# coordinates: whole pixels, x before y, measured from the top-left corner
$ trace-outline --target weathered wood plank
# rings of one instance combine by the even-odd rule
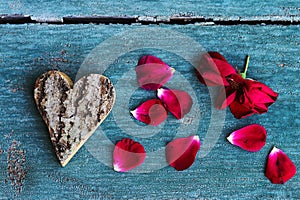
[[[157,15],[164,16],[170,16],[176,14],[213,16],[213,15],[222,16],[245,16],[278,15],[294,15],[299,14],[299,2],[295,0],[282,1],[278,0],[274,1],[270,0],[264,1],[251,0],[247,1],[231,0],[220,0],[216,1],[210,0],[180,0],[175,3],[171,3],[167,0],[159,1],[135,0],[119,1],[116,0],[112,1],[100,0],[85,1],[81,0],[77,1],[66,1],[62,2],[57,0],[49,2],[44,0],[40,1],[20,0],[8,0],[0,4],[0,13],[5,14],[31,14],[36,17],[61,17],[67,15],[93,15],[93,14],[114,16],[135,15],[146,16],[148,15],[153,16]]]
[[[228,110],[223,131],[217,143],[209,154],[203,158],[198,158],[189,170],[178,172],[169,167],[145,174],[130,173],[124,174],[116,173],[92,156],[85,146],[80,150],[66,168],[61,168],[53,151],[46,126],[35,107],[33,96],[34,82],[39,75],[50,69],[58,69],[68,74],[74,79],[81,63],[91,50],[114,34],[146,26],[113,25],[31,25],[1,25],[0,52],[0,148],[5,151],[0,155],[0,194],[3,199],[15,198],[15,191],[10,184],[10,180],[4,181],[7,177],[7,150],[14,140],[20,142],[20,148],[25,150],[27,174],[25,178],[23,190],[18,197],[23,199],[72,198],[118,199],[123,198],[144,199],[151,198],[210,198],[251,199],[255,198],[272,199],[299,199],[300,178],[298,174],[285,185],[272,185],[264,176],[264,167],[266,157],[273,144],[282,149],[288,154],[298,167],[300,166],[299,145],[300,110],[299,103],[300,86],[299,80],[300,60],[299,56],[300,44],[300,26],[201,26],[191,25],[183,26],[167,25],[155,26],[182,33],[192,38],[208,50],[214,50],[223,53],[234,66],[242,67],[245,54],[251,54],[251,60],[248,76],[261,81],[270,86],[279,93],[279,100],[270,109],[268,113],[260,116],[254,116],[240,120],[235,120]],[[153,49],[141,49],[126,54],[118,58],[105,73],[115,84],[128,69],[133,69],[142,54],[151,53],[160,57],[188,79],[197,95],[202,113],[199,130],[195,130],[203,142],[210,120],[210,99],[206,88],[197,82],[190,64],[177,55],[163,50]],[[126,133],[118,127],[115,121],[116,116],[110,115],[101,126],[107,135],[113,142],[131,134],[136,135],[136,140],[142,143],[149,152],[160,148],[175,135],[178,125],[176,120],[170,115],[166,125],[160,133],[148,138],[138,137],[139,133]],[[259,153],[248,153],[232,146],[224,138],[233,130],[252,123],[259,123],[265,126],[268,132],[267,145]],[[124,111],[133,108],[145,99],[156,96],[152,93],[136,90]],[[168,46],[168,34],[156,39]],[[185,41],[178,41],[178,51],[185,51],[180,47]],[[135,122],[128,113],[128,122]]]
[[[89,15],[81,16],[64,16],[60,18],[43,18],[35,17],[27,15],[15,14],[10,15],[6,14],[0,14],[0,24],[16,24],[35,23],[40,24],[44,23],[51,24],[91,24],[89,23],[98,24],[136,24],[143,25],[158,24],[156,25],[163,24],[186,25],[186,24],[207,25],[300,25],[300,16],[264,16],[242,17],[225,17],[215,16],[211,17],[197,16],[182,16],[178,15],[170,16],[87,16]]]

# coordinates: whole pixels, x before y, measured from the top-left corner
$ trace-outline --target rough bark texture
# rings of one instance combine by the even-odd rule
[[[110,112],[113,106],[115,98],[115,91],[113,86],[109,79],[99,74],[91,74],[80,79],[72,88],[73,84],[69,77],[64,73],[57,71],[48,71],[37,79],[35,86],[34,95],[37,107],[49,129],[51,140],[58,158],[62,166],[65,166],[79,149],[92,134],[95,130],[102,122]]]

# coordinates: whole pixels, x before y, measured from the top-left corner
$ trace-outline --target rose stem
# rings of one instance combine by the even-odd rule
[[[246,78],[246,74],[248,69],[250,57],[250,55],[247,55],[246,57],[246,61],[244,69],[244,72],[242,73],[241,74],[242,77],[245,78]]]

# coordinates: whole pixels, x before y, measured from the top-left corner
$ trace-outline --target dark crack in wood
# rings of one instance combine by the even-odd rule
[[[15,24],[34,23],[43,24],[41,23],[54,24],[90,24],[88,23],[97,24],[140,24],[144,25],[155,24],[164,24],[185,25],[189,24],[206,25],[224,25],[228,26],[235,25],[286,25],[284,26],[293,25],[300,25],[300,15],[268,16],[260,16],[244,17],[234,16],[230,17],[214,16],[193,16],[188,15],[160,16],[64,16],[64,17],[55,19],[51,18],[35,18],[30,16],[24,15],[6,15],[0,14],[0,24]]]
[[[31,23],[35,23],[35,21],[31,19],[31,16],[27,15],[13,14],[15,15],[0,14],[0,24],[20,24]]]

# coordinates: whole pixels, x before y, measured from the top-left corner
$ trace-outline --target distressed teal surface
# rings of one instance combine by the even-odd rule
[[[234,0],[179,0],[172,4],[169,0],[155,1],[141,0],[119,1],[115,0],[111,1],[104,0],[96,1],[98,0],[86,1],[82,0],[76,1],[62,1],[56,0],[51,2],[43,0],[34,1],[26,0],[8,0],[0,2],[0,13],[7,14],[29,14],[35,17],[61,17],[67,15],[100,15],[119,16],[128,15],[153,16],[157,15],[162,16],[169,16],[175,14],[200,15],[209,16],[222,16],[226,17],[235,16],[241,17],[250,16],[273,15],[299,15],[299,0],[276,1],[268,0],[264,1],[250,0],[246,1]]]
[[[298,167],[300,166],[299,132],[300,124],[299,116],[300,112],[299,102],[300,86],[299,80],[300,64],[300,26],[199,26],[193,25],[179,26],[175,25],[171,26],[165,25],[160,27],[179,32],[194,39],[207,50],[219,51],[235,66],[242,68],[245,54],[250,54],[251,58],[248,76],[265,83],[279,93],[279,98],[266,114],[253,116],[240,120],[235,119],[228,109],[223,130],[217,143],[209,154],[203,158],[198,158],[190,169],[180,172],[168,167],[149,173],[142,174],[132,173],[117,173],[94,158],[84,145],[65,168],[61,168],[52,149],[47,129],[35,107],[33,96],[34,82],[39,75],[50,69],[58,69],[66,73],[74,80],[78,69],[85,58],[93,48],[113,35],[126,30],[133,30],[144,26],[114,25],[40,25],[27,24],[23,25],[1,25],[0,52],[0,148],[4,151],[0,156],[0,199],[59,199],[63,198],[74,199],[191,199],[300,199],[300,175],[298,174],[284,185],[272,185],[264,175],[264,168],[267,155],[274,145],[285,151]],[[195,79],[192,66],[180,57],[169,52],[155,49],[142,49],[124,54],[110,65],[105,73],[115,83],[122,74],[136,65],[138,57],[146,53],[155,54],[182,73],[197,92],[202,110],[202,117],[198,128],[194,134],[198,134],[203,143],[210,119],[210,100],[207,89]],[[253,123],[259,123],[267,129],[268,135],[266,147],[256,153],[249,153],[229,144],[225,138],[231,131]],[[7,150],[13,140],[18,140],[25,151],[27,174],[21,194],[17,195],[7,179]],[[162,147],[176,135],[176,119],[170,115],[167,123],[160,134],[148,138],[132,137],[145,145],[146,151],[153,151]],[[117,128],[114,115],[110,115],[101,126],[109,138],[114,142],[129,135]],[[126,109],[132,109],[145,98],[155,97],[154,93],[137,90],[132,97]],[[161,35],[161,39],[168,45],[168,35]],[[129,115],[128,120],[133,120]]]

